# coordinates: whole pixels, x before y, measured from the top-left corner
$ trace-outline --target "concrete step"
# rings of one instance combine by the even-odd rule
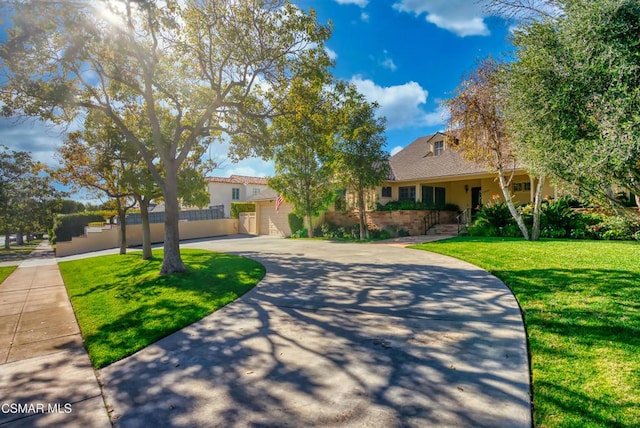
[[[458,224],[437,224],[431,228],[427,231],[427,235],[458,235]]]

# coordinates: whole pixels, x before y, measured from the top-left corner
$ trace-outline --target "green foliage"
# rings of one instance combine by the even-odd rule
[[[517,227],[506,203],[498,201],[493,201],[482,206],[478,211],[472,224],[468,229],[468,233],[472,236],[513,236],[513,226]]]
[[[514,31],[512,40],[516,48],[516,61],[510,64],[507,82],[508,102],[506,114],[520,159],[546,174],[559,177],[578,186],[585,192],[601,195],[612,183],[640,194],[640,115],[640,57],[637,44],[640,27],[640,2],[633,0],[575,0],[553,2],[561,11],[554,19],[529,20]]]
[[[304,219],[295,213],[292,212],[288,214],[288,223],[293,236],[298,237],[307,236],[306,229],[304,234],[300,233],[304,230]]]
[[[64,241],[71,241],[73,236],[80,236],[84,234],[85,227],[92,222],[103,222],[105,219],[105,214],[111,214],[110,212],[102,211],[96,212],[87,212],[62,215],[56,215],[53,228],[49,233],[50,241],[53,243]]]
[[[638,286],[640,275],[640,242],[622,242],[547,240],[529,243],[521,239],[491,238],[458,238],[416,246],[418,248],[459,258],[486,269],[506,283],[511,288],[521,308],[526,326],[531,361],[535,427],[636,427],[640,418],[640,396],[636,374],[640,372],[640,292]]]
[[[99,257],[59,263],[59,267],[74,308],[90,358],[95,368],[100,368],[121,359],[178,330],[198,320],[231,302],[256,285],[264,277],[264,267],[257,262],[246,258],[202,250],[182,250],[182,257],[189,269],[186,273],[160,276],[159,273],[163,250],[154,250],[152,260],[142,260],[139,253]]]
[[[255,212],[255,204],[248,202],[232,202],[230,205],[230,214],[232,218],[239,218],[239,214],[245,212]]]

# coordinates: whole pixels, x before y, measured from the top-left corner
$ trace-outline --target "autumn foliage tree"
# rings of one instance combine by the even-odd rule
[[[503,71],[502,65],[492,59],[485,59],[457,89],[455,96],[445,102],[450,115],[447,127],[447,133],[453,147],[461,152],[464,157],[488,166],[497,173],[499,185],[510,212],[525,239],[539,238],[539,220],[535,222],[534,233],[530,235],[522,217],[515,205],[510,192],[510,186],[516,167],[516,160],[511,137],[508,132],[504,114],[505,102],[503,81],[501,75]],[[535,202],[536,210],[535,216],[539,219],[540,196],[544,179],[540,178],[536,190]]]
[[[240,158],[254,154],[263,155],[267,122],[278,109],[291,79],[310,51],[321,52],[331,30],[317,24],[313,11],[307,14],[286,0],[162,1],[105,0],[90,2],[44,2],[35,0],[4,3],[5,14],[12,22],[6,27],[8,38],[0,47],[3,81],[1,96],[3,114],[35,116],[56,122],[66,122],[91,110],[100,111],[119,128],[127,144],[136,149],[154,180],[162,191],[165,204],[165,226],[163,274],[185,271],[179,249],[178,214],[178,176],[181,167],[193,153],[224,133],[231,136],[231,157]]]

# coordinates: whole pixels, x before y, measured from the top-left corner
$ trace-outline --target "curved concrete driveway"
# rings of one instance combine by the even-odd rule
[[[257,287],[229,306],[133,355],[100,371],[105,397],[117,425],[125,427],[169,426],[280,427],[326,426],[345,427],[456,426],[531,427],[530,389],[525,332],[516,301],[505,285],[490,274],[464,262],[426,252],[375,244],[351,244],[254,237],[208,240],[182,245],[240,254],[261,261],[268,273]]]

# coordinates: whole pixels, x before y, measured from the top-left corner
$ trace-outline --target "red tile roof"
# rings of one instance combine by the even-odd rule
[[[232,175],[229,177],[207,177],[206,180],[208,182],[220,183],[243,184],[267,185],[268,178],[262,177],[256,177],[237,175]]]

